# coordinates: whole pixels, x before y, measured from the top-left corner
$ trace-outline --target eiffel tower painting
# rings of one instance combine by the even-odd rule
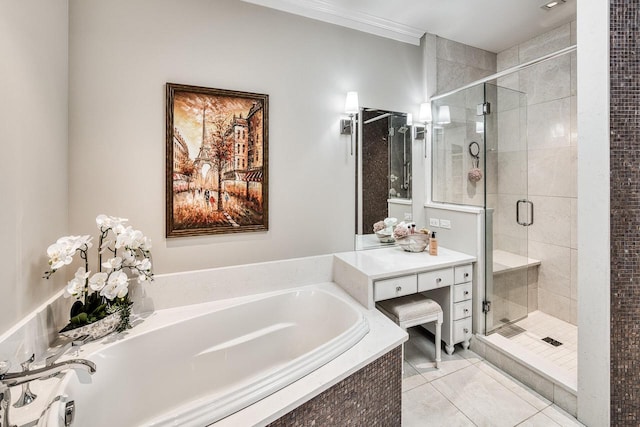
[[[253,231],[266,231],[268,227],[268,95],[166,83],[167,104],[166,167],[167,172],[166,197],[166,237],[172,237]]]

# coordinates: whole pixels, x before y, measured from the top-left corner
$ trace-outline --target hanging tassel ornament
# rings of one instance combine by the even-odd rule
[[[468,173],[468,180],[473,183],[479,182],[483,176],[482,172],[479,168],[480,148],[479,144],[473,140],[469,145],[468,149],[469,153],[472,158],[472,169]]]
[[[468,180],[473,183],[479,182],[483,177],[482,171],[479,168],[479,158],[475,157],[473,160],[473,167],[468,173]]]

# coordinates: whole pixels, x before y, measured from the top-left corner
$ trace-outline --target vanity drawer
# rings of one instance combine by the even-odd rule
[[[455,282],[456,284],[468,282],[472,281],[472,264],[466,264],[468,265],[459,266],[455,267]]]
[[[467,283],[454,286],[453,295],[453,302],[459,302],[471,299],[472,297],[472,283]]]
[[[422,292],[434,289],[452,285],[454,277],[454,272],[453,268],[449,268],[428,272],[418,274],[418,292]]]
[[[457,343],[467,341],[471,338],[472,332],[472,319],[473,318],[469,317],[464,319],[453,321],[453,343]]]
[[[417,291],[417,280],[416,275],[408,275],[410,276],[405,276],[389,279],[378,280],[374,282],[374,300],[379,301],[416,293]]]
[[[472,308],[472,301],[469,300],[453,304],[453,319],[456,320],[462,319],[471,316]]]

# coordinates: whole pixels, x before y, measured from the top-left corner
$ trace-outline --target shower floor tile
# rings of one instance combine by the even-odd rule
[[[526,330],[527,331],[510,339],[511,341],[521,345],[530,351],[559,367],[564,369],[569,372],[577,373],[577,326],[561,320],[540,311],[535,311],[529,314],[526,318],[514,324]],[[550,337],[563,344],[556,347],[542,340],[544,337]]]

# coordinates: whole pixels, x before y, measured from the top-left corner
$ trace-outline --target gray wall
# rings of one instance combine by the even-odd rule
[[[349,138],[338,134],[347,90],[358,90],[361,105],[408,112],[418,107],[422,94],[421,48],[234,0],[147,0],[131,1],[72,0],[70,4],[70,153],[70,225],[75,233],[92,232],[96,215],[102,212],[127,217],[153,239],[156,272],[163,273],[335,252],[353,249],[355,194],[355,160],[349,154]],[[164,236],[164,159],[165,81],[270,94],[269,153],[269,232],[166,240]]]
[[[63,276],[46,282],[41,278],[46,266],[46,248],[60,236],[67,233],[68,192],[67,187],[67,158],[68,37],[68,5],[66,0],[36,0],[22,1],[0,0],[0,91],[2,98],[0,105],[0,133],[2,140],[3,161],[0,170],[0,194],[3,199],[0,214],[0,334],[64,286]]]
[[[398,111],[414,112],[423,98],[421,48],[233,0],[100,1],[96,0],[0,2],[0,53],[11,61],[2,61],[4,101],[0,113],[7,161],[2,169],[3,196],[2,223],[0,334],[65,285],[64,273],[49,283],[40,278],[47,262],[46,247],[61,235],[95,233],[95,215],[104,213],[126,217],[152,239],[156,274],[343,251],[353,249],[355,159],[349,155],[349,137],[339,136],[339,120],[342,116],[346,91],[359,90],[361,104]],[[269,232],[166,240],[164,236],[165,88],[166,81],[270,94],[270,227]]]

